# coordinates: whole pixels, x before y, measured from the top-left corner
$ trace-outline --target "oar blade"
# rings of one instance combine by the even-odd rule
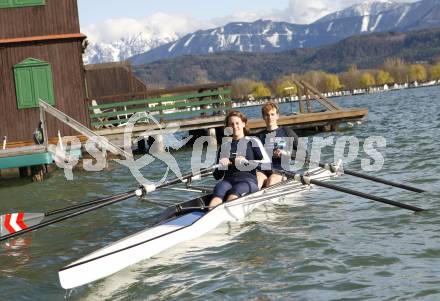
[[[18,213],[8,213],[0,216],[0,235],[2,236],[14,233],[20,231],[24,230],[30,227],[40,223],[45,217],[44,213],[26,213],[20,212]]]

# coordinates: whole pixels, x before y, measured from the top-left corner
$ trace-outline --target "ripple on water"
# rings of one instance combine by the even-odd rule
[[[396,257],[387,257],[383,256],[380,254],[371,254],[373,255],[365,256],[351,256],[353,257],[344,261],[348,266],[355,267],[360,267],[381,266],[386,266],[395,264],[400,262],[400,259]]]

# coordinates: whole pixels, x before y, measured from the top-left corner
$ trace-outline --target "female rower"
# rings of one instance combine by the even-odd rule
[[[256,192],[258,189],[256,174],[256,166],[260,163],[270,163],[270,158],[267,154],[260,140],[253,137],[246,137],[248,130],[246,127],[247,119],[245,115],[238,111],[230,111],[225,119],[225,126],[232,129],[232,140],[222,144],[217,155],[217,162],[222,166],[214,171],[214,178],[217,180],[223,179],[215,186],[213,193],[213,197],[209,205],[211,207],[217,206],[224,201],[230,201],[249,193]]]

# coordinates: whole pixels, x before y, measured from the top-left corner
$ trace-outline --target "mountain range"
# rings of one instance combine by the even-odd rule
[[[130,60],[136,65],[149,63],[158,60],[177,57],[184,55],[198,55],[228,51],[257,53],[280,52],[296,48],[313,48],[334,43],[351,36],[366,34],[370,33],[395,31],[400,32],[440,26],[440,0],[424,0],[412,3],[400,3],[389,1],[373,1],[369,0],[326,16],[308,25],[301,25],[284,22],[276,22],[268,20],[260,20],[253,22],[234,22],[221,27],[207,30],[201,30],[188,34],[177,40],[152,49],[144,53],[133,56]]]
[[[93,64],[110,62],[123,61],[135,55],[147,52],[147,51],[176,40],[181,36],[175,32],[162,32],[147,30],[134,35],[122,38],[111,43],[103,42],[97,42],[89,44],[83,57],[84,64]]]
[[[283,75],[294,73],[303,73],[310,70],[320,70],[337,73],[347,70],[349,66],[356,64],[360,69],[379,68],[387,58],[400,58],[409,63],[425,62],[432,63],[440,59],[440,28],[405,32],[376,33],[351,37],[345,39],[337,43],[316,48],[298,48],[279,53],[240,53],[231,51],[205,55],[186,55],[181,57],[153,62],[143,65],[138,65],[134,67],[135,74],[147,83],[166,87],[211,82],[228,82],[238,78],[247,78],[258,80],[271,81]]]
[[[123,61],[137,54],[146,52],[151,49],[155,48],[174,40],[178,38],[177,34],[172,37],[157,37],[155,38],[148,34],[139,33],[138,35],[125,38],[109,43],[105,43],[101,42],[97,43],[90,43],[87,48],[83,58],[85,64],[94,64],[114,62]]]

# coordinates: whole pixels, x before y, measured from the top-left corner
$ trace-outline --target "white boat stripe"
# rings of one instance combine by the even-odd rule
[[[10,223],[9,223],[12,228],[16,231],[19,231],[23,229],[17,224],[17,221],[18,213],[13,213],[12,215],[11,213]]]

